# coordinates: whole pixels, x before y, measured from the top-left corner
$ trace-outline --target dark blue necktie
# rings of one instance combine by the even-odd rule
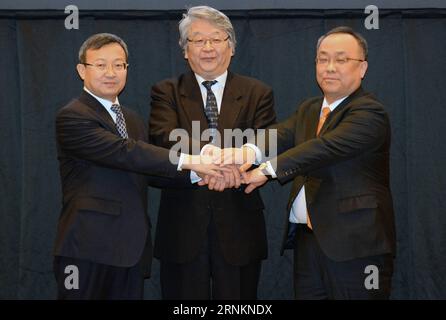
[[[211,88],[216,82],[218,81],[215,80],[211,81],[203,81],[202,84],[207,90],[207,95],[205,108],[205,112],[208,122],[209,129],[211,130],[211,137],[214,138],[216,134],[217,130],[218,120],[218,110],[216,98]]]

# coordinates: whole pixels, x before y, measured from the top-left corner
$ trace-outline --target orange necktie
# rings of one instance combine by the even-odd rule
[[[317,131],[316,135],[318,136],[321,129],[328,116],[330,113],[331,112],[329,107],[327,106],[322,108],[322,115],[320,117],[317,129]]]
[[[322,108],[322,114],[320,117],[317,129],[317,131],[316,135],[318,136],[321,129],[328,116],[330,113],[331,112],[329,107],[327,106]],[[310,218],[307,209],[307,224],[308,228],[312,229],[312,226]]]

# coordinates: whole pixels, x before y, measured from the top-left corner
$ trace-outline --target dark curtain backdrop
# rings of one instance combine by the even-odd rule
[[[292,113],[304,98],[320,94],[315,81],[314,67],[315,47],[318,37],[335,26],[348,25],[363,33],[370,45],[369,70],[363,85],[366,89],[375,93],[384,102],[392,123],[391,178],[396,214],[398,245],[392,295],[394,299],[446,299],[446,152],[443,140],[446,94],[444,86],[446,47],[446,10],[380,10],[380,30],[365,30],[364,25],[365,14],[361,11],[347,10],[227,11],[235,27],[238,44],[230,70],[255,77],[274,87],[278,118],[282,120]],[[54,120],[56,111],[81,92],[82,84],[76,74],[77,52],[83,41],[93,33],[108,32],[118,34],[127,42],[130,53],[130,67],[126,89],[120,97],[120,102],[131,107],[147,119],[150,111],[150,87],[162,79],[176,75],[187,68],[177,43],[178,35],[177,25],[182,12],[81,12],[80,30],[65,30],[63,12],[22,12],[0,11],[0,210],[0,299],[51,299],[55,297],[55,283],[52,271],[52,249],[61,201],[54,131]],[[258,296],[263,299],[292,299],[292,260],[290,252],[280,258],[279,249],[286,214],[285,209],[289,188],[274,182],[262,188],[268,229],[269,257],[263,265]],[[160,299],[159,266],[155,260],[152,279],[146,281],[146,299]],[[160,190],[150,188],[150,218],[156,223]]]

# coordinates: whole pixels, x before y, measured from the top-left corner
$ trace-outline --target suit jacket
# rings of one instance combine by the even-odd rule
[[[176,166],[168,162],[168,150],[147,144],[147,131],[143,121],[131,110],[123,107],[129,138],[124,140],[119,136],[114,122],[103,106],[93,97],[84,91],[81,95],[59,111],[56,120],[56,129],[58,156],[63,195],[62,209],[58,225],[54,254],[58,256],[72,257],[108,265],[123,267],[134,266],[141,258],[147,240],[147,248],[151,251],[150,232],[150,224],[147,214],[147,178],[144,174],[172,177],[177,175]]]
[[[307,207],[314,233],[324,253],[333,260],[340,261],[361,257],[395,252],[394,216],[391,192],[389,182],[389,155],[391,132],[388,116],[382,105],[373,95],[358,88],[331,113],[325,122],[318,138],[316,133],[323,97],[309,99],[303,102],[292,116],[278,125],[278,155],[276,172],[281,184],[293,179],[286,218],[287,224],[282,250],[286,247],[288,236],[288,221],[290,209],[301,187],[305,185]]]
[[[226,190],[222,192],[209,191],[206,187],[197,187],[196,189],[178,190],[167,188],[162,191],[155,241],[155,257],[178,263],[185,263],[194,259],[204,244],[211,215],[215,224],[218,237],[226,261],[234,265],[244,265],[252,261],[260,260],[267,257],[266,231],[263,210],[264,206],[259,193],[245,194],[243,188]],[[176,142],[169,141],[169,133],[176,128],[183,128],[190,136],[192,132],[192,121],[200,121],[200,135],[208,126],[199,85],[193,73],[189,72],[174,79],[165,80],[152,87],[152,105],[149,128],[150,142],[158,146],[169,147]],[[250,128],[256,129],[265,127],[275,122],[272,90],[260,81],[228,72],[218,123],[218,131],[223,135],[223,129],[239,128],[243,130]],[[202,146],[207,142],[200,142]],[[231,141],[223,141],[224,144]]]

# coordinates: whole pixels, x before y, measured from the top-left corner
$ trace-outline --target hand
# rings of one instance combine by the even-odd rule
[[[225,178],[223,178],[209,177],[208,184],[207,182],[208,188],[210,190],[212,190],[220,192],[224,191],[225,187]],[[198,183],[200,185],[205,185],[206,183],[203,183],[203,180]]]
[[[259,187],[266,183],[268,179],[262,172],[260,169],[257,168],[248,172],[243,172],[242,175],[242,183],[248,184],[248,185],[245,190],[245,193],[249,193],[251,192],[258,187]]]
[[[253,163],[255,163],[256,157],[255,151],[251,148],[245,146],[241,148],[226,148],[221,150],[221,154],[220,158],[221,166],[229,164],[236,164],[240,166],[240,172],[244,172],[250,168]],[[214,163],[218,163],[218,156],[213,156]]]
[[[208,144],[203,147],[202,152],[201,154],[207,156],[216,157],[214,158],[220,157],[221,151],[222,149],[216,146],[211,144]]]
[[[199,175],[203,179],[197,183],[201,186],[208,185],[209,190],[222,191],[227,188],[239,188],[241,184],[241,180],[239,171],[237,165],[227,165],[225,168],[232,170],[229,172],[223,171],[222,173],[224,177],[223,179],[221,178],[212,177],[208,175]]]
[[[197,183],[199,186],[203,186],[207,185],[209,190],[222,191],[224,190],[225,186],[225,178],[219,178],[214,176],[206,175],[198,175],[203,179]]]
[[[239,169],[240,168],[236,165],[228,165],[225,167],[233,171],[232,172],[225,172],[226,187],[229,188],[239,188],[241,184],[241,175]]]
[[[212,157],[208,156],[192,155],[186,155],[182,167],[184,169],[194,170],[197,174],[213,176],[219,178],[224,178],[223,172],[231,172],[232,170],[228,168],[222,167],[213,163],[212,162]]]

